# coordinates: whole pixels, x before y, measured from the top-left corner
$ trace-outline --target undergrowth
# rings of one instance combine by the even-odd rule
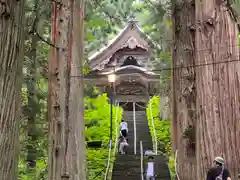
[[[150,110],[150,105],[151,103],[152,111],[152,115],[155,128],[156,132],[156,136],[158,144],[158,150],[166,156],[169,158],[168,164],[171,174],[171,179],[174,179],[175,175],[175,169],[174,158],[175,157],[171,156],[171,135],[170,131],[171,127],[171,121],[169,120],[161,120],[159,114],[160,97],[156,96],[152,97],[154,98],[151,98],[148,104],[147,113],[148,123],[153,141],[154,143],[154,133],[153,128],[151,115]]]

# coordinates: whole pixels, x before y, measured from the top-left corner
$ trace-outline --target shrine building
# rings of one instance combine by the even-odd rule
[[[113,99],[121,104],[127,104],[126,108],[130,110],[134,101],[139,104],[146,105],[150,97],[154,95],[158,92],[159,87],[160,75],[154,72],[154,54],[156,49],[160,50],[160,46],[151,39],[138,25],[137,21],[133,20],[129,20],[126,25],[125,28],[120,31],[117,36],[108,43],[108,45],[102,48],[89,57],[89,72],[84,79],[95,86],[98,87],[101,92],[107,92]]]

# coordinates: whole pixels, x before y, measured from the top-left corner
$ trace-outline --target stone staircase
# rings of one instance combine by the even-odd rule
[[[127,152],[128,153],[124,155],[118,154],[117,153],[113,168],[112,176],[112,180],[141,180],[141,170],[140,147],[140,141],[144,142],[143,143],[143,150],[145,151],[148,147],[152,148],[152,139],[148,126],[148,122],[146,118],[146,114],[145,111],[136,111],[135,117],[136,121],[136,155],[134,155],[134,129],[133,112],[131,111],[124,111],[123,115],[123,119],[128,123],[129,132],[128,133],[128,138],[129,146]],[[155,180],[170,180],[170,175],[168,167],[165,161],[163,156],[157,156],[156,158],[155,156],[157,167],[157,172],[158,176]]]
[[[143,150],[147,150],[148,148],[152,149],[153,145],[152,143],[152,139],[148,125],[148,121],[147,120],[145,111],[136,111],[136,116],[135,114],[136,120],[136,126],[137,142],[137,152],[141,153],[140,152],[140,141],[144,142],[143,143]]]

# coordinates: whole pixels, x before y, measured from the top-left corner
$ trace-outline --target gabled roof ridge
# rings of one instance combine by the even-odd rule
[[[89,58],[90,61],[95,58],[96,58],[105,51],[109,48],[114,45],[114,42],[117,42],[125,33],[130,27],[131,29],[131,25],[135,25],[138,31],[145,36],[147,40],[159,49],[161,49],[161,46],[157,43],[148,35],[147,34],[143,29],[141,29],[136,20],[129,20],[126,24],[124,28],[112,39],[109,41],[108,41],[107,45],[104,46],[99,50],[92,54]]]
[[[112,39],[108,41],[107,45],[104,46],[100,49],[94,53],[89,57],[89,60],[96,58],[98,54],[104,51],[110,47],[110,45],[114,44],[112,43],[118,40],[124,33],[128,28],[128,24],[126,25],[125,26],[113,39]]]
[[[101,73],[107,75],[113,73],[115,73],[122,70],[130,68],[139,70],[147,74],[158,75],[154,73],[155,72],[150,71],[143,67],[140,67],[132,65],[126,65],[128,66],[119,67],[113,70],[112,70],[105,72]]]

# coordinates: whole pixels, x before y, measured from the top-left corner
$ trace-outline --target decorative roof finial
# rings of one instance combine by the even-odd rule
[[[132,13],[129,17],[128,23],[137,23],[138,21],[136,19],[135,15],[133,14]]]

